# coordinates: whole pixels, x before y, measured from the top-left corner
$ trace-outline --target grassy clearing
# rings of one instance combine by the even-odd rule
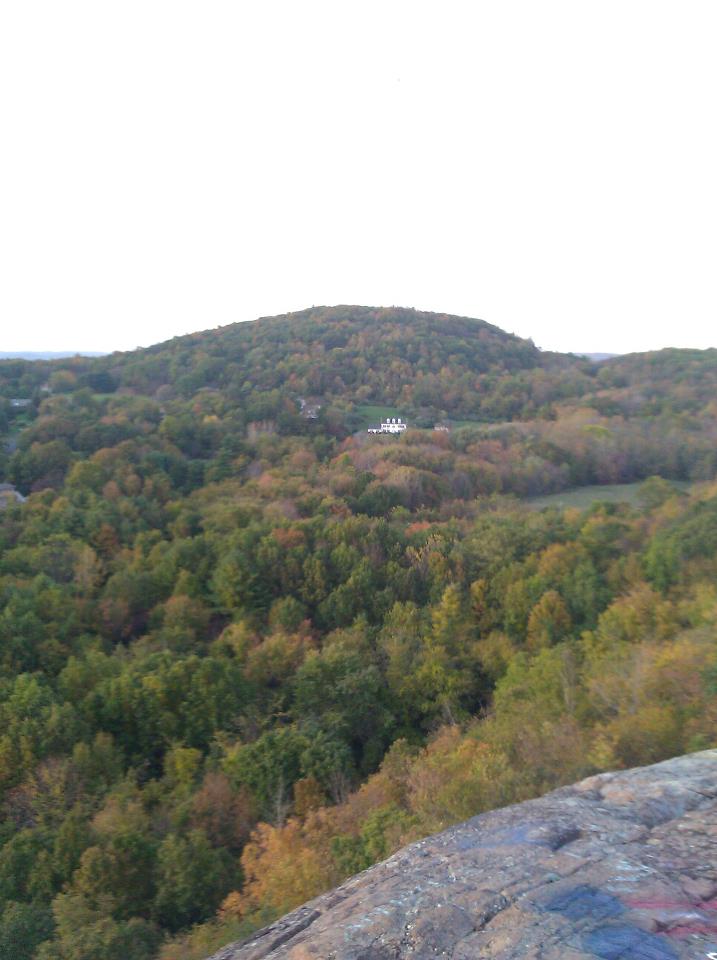
[[[449,422],[452,429],[459,429],[465,427],[476,427],[497,426],[492,421],[480,420],[458,420],[450,419]]]
[[[400,417],[407,422],[412,429],[422,429],[433,430],[433,424],[422,428],[415,426],[413,418],[401,410],[391,406],[376,404],[362,404],[354,407],[353,414],[359,429],[364,429],[377,424],[389,417]],[[444,422],[449,422],[452,429],[458,429],[471,426],[485,426],[488,422],[475,420],[458,420],[450,419]],[[440,422],[438,417],[435,422]]]
[[[407,419],[404,413],[395,407],[380,405],[365,404],[354,407],[354,414],[357,419],[359,429],[365,429],[371,426],[377,425],[386,418],[391,417],[400,417],[404,420]]]
[[[547,508],[563,509],[573,507],[585,509],[597,501],[616,503],[627,503],[633,506],[638,505],[638,496],[642,481],[636,483],[604,485],[592,485],[573,489],[550,495],[528,498],[524,501],[531,509],[540,510]],[[689,489],[690,483],[686,481],[670,481],[678,489],[684,491]]]

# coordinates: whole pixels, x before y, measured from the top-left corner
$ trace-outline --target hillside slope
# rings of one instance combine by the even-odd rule
[[[219,390],[241,403],[279,390],[291,397],[318,397],[325,402],[391,404],[415,412],[422,410],[490,419],[528,416],[553,397],[575,395],[588,388],[591,363],[572,356],[540,352],[533,344],[483,321],[410,309],[339,306],[315,308],[247,323],[238,323],[181,337],[144,349],[92,359],[76,358],[63,364],[42,363],[31,367],[13,362],[0,363],[0,394],[4,379],[12,391],[26,391],[53,376],[63,389],[69,385],[56,375],[63,369],[81,385],[105,392],[121,389],[152,396],[164,387],[164,396],[187,397],[204,388]],[[495,390],[499,380],[510,380],[510,389]]]
[[[481,322],[403,310],[325,308],[208,332],[111,358],[0,362],[0,482],[7,484],[0,520],[0,957],[35,960],[199,960],[411,843],[478,813],[534,797],[602,770],[650,763],[717,744],[717,429],[714,356],[684,352],[598,364],[544,353]],[[591,485],[611,485],[612,503],[597,488],[569,508],[530,509],[523,498]],[[398,437],[367,434],[367,418],[409,413],[410,428]],[[631,484],[626,502],[615,484]]]
[[[572,394],[584,388],[582,369],[589,366],[573,357],[541,353],[532,342],[513,336],[484,321],[402,308],[374,308],[362,306],[316,307],[296,313],[232,325],[179,338],[141,352],[109,358],[104,365],[122,385],[148,392],[169,383],[182,396],[204,386],[226,390],[236,399],[252,393],[287,389],[291,394],[354,403],[366,402],[399,405],[414,412],[424,408],[448,412],[455,416],[510,417],[530,409],[532,380],[536,372],[554,378],[548,391]],[[521,388],[509,402],[499,403],[493,394],[497,379],[511,377]]]
[[[527,956],[549,960],[672,960],[705,958],[717,951],[717,867],[714,856],[717,833],[717,749],[634,770],[595,776],[541,798],[481,816],[412,845],[254,935],[247,943],[229,946],[211,960],[394,960],[441,957],[457,960],[524,960]]]
[[[187,401],[201,391],[214,391],[252,419],[294,410],[300,398],[310,398],[324,408],[334,407],[348,415],[364,406],[394,408],[427,426],[443,416],[454,420],[501,421],[555,418],[557,404],[588,403],[600,413],[627,416],[691,411],[710,402],[717,384],[717,351],[669,350],[613,357],[596,362],[587,357],[539,351],[532,342],[507,333],[484,321],[411,309],[344,306],[320,307],[199,332],[130,352],[46,360],[0,359],[0,429],[3,415],[3,398],[32,398],[37,405],[51,392],[65,395],[84,388],[98,396],[137,395],[162,401]]]

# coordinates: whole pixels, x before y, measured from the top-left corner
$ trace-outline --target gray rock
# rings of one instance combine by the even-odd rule
[[[423,960],[440,957],[458,960],[672,960],[717,958],[717,749],[634,770],[599,775],[536,800],[484,814],[410,846],[240,943],[225,948],[210,960]]]

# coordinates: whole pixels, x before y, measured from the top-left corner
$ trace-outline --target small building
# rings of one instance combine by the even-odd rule
[[[434,426],[434,431],[441,432],[449,433],[451,429],[449,424],[445,423],[436,423]]]
[[[299,403],[301,415],[306,419],[311,420],[318,420],[320,411],[322,407],[322,403],[315,400],[308,400],[304,398],[299,398]]]
[[[368,433],[381,434],[399,434],[403,432],[407,429],[407,425],[401,418],[397,418],[387,418],[377,427],[369,427],[367,431]]]
[[[10,401],[11,407],[17,409],[27,407],[31,405],[32,401],[31,399],[23,398],[11,398]]]
[[[276,422],[272,419],[264,419],[266,420],[252,421],[247,424],[247,440],[254,442],[259,436],[266,435],[274,435],[276,432]]]

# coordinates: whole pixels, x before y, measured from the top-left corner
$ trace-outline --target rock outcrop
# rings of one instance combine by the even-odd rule
[[[223,948],[212,960],[427,960],[431,958],[510,960],[680,960],[717,960],[717,749],[638,769],[596,776],[535,800],[481,815],[447,831],[414,844],[255,934],[250,940]]]

